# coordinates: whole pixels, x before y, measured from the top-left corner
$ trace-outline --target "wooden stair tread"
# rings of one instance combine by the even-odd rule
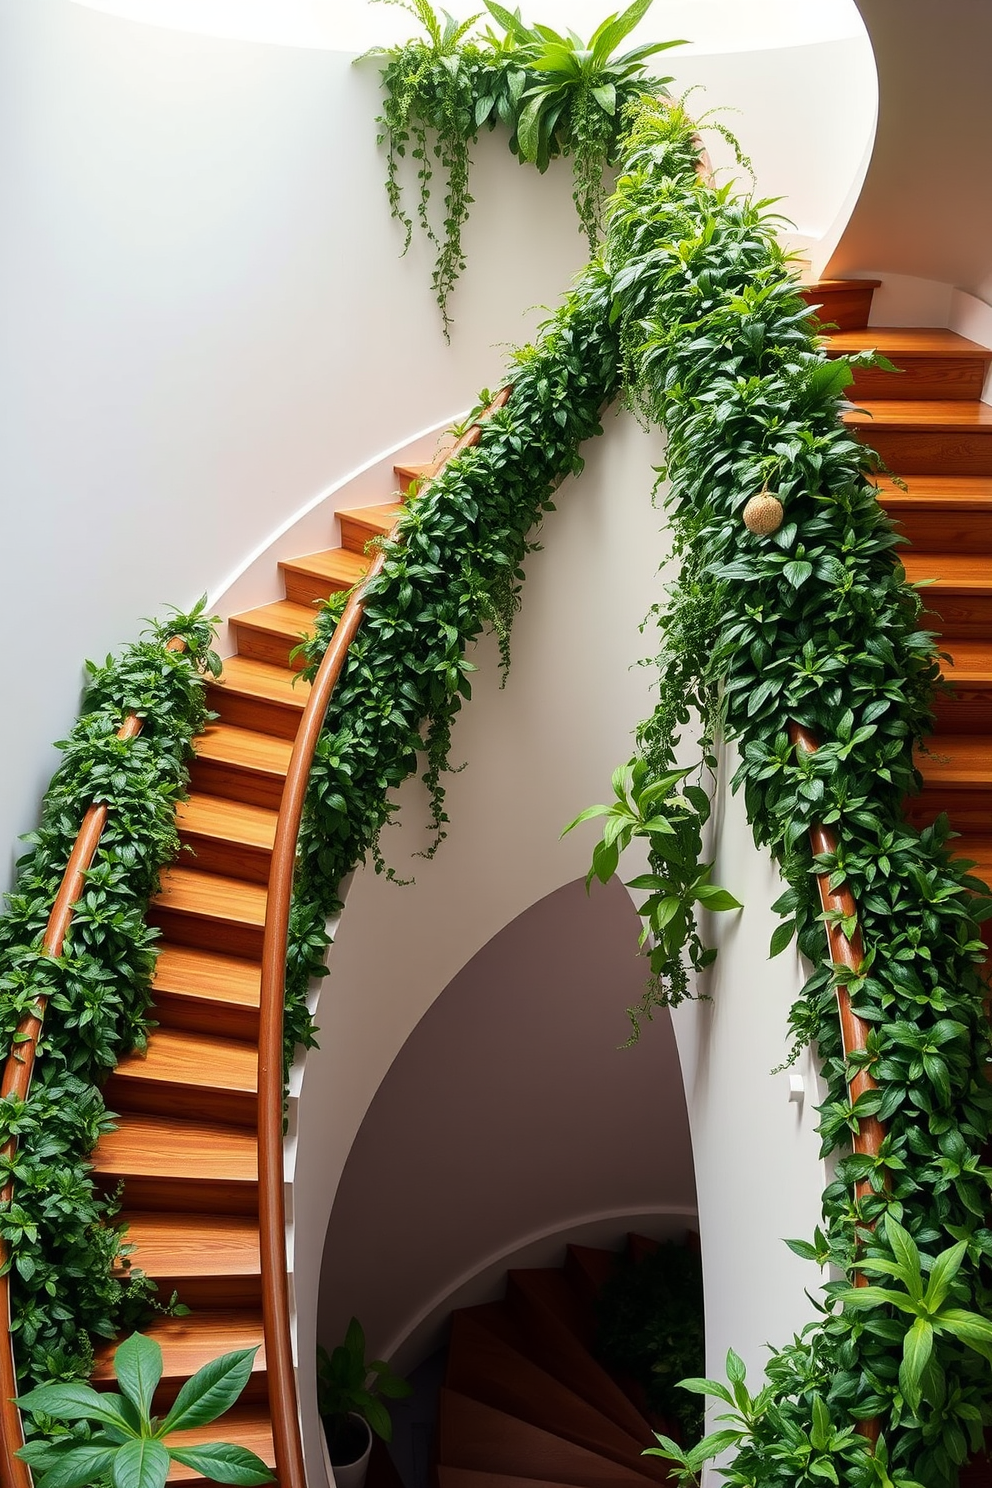
[[[163,1355],[163,1382],[182,1382],[204,1365],[220,1355],[238,1349],[259,1347],[253,1365],[253,1375],[263,1375],[265,1369],[262,1315],[254,1309],[233,1309],[229,1311],[212,1312],[198,1311],[185,1317],[157,1316],[143,1326],[142,1332],[159,1342]],[[95,1386],[114,1384],[113,1360],[118,1341],[97,1344],[92,1380]]]
[[[923,774],[927,783],[946,787],[982,785],[992,790],[992,739],[987,736],[962,734],[931,736],[927,741],[927,751],[918,750],[914,761]]]
[[[152,1031],[145,1055],[134,1053],[124,1056],[118,1063],[111,1079],[151,1080],[188,1086],[241,1091],[253,1094],[257,1091],[257,1046],[245,1041],[163,1027]]]
[[[165,1117],[143,1114],[129,1114],[117,1129],[102,1135],[92,1156],[94,1171],[112,1177],[140,1175],[156,1178],[187,1176],[204,1180],[230,1180],[246,1183],[257,1182],[257,1140],[254,1133],[221,1123],[190,1120],[179,1122]]]
[[[367,527],[371,534],[386,535],[405,508],[405,502],[394,502],[365,507],[339,509],[336,513],[339,521]]]
[[[222,676],[208,681],[208,690],[215,688],[227,692],[277,703],[303,711],[312,686],[297,673],[271,663],[244,656],[234,656],[224,659]]]
[[[867,401],[863,408],[847,409],[841,415],[843,422],[868,434],[874,429],[898,429],[992,434],[992,406],[976,400],[939,400],[892,399]]]
[[[878,498],[887,510],[910,510],[930,508],[937,510],[950,508],[992,512],[992,478],[985,476],[943,476],[920,474],[912,474],[904,478],[903,483],[908,489],[904,491],[892,477],[879,474],[871,477],[878,489]]]
[[[212,1278],[235,1275],[257,1275],[260,1270],[259,1235],[257,1219],[243,1216],[153,1212],[125,1212],[121,1217],[128,1227],[127,1242],[135,1247],[130,1257],[133,1264],[153,1276]]]
[[[222,723],[213,723],[194,740],[195,753],[198,759],[249,769],[275,776],[286,777],[292,752],[292,744],[287,740],[268,734]]]
[[[485,1404],[460,1395],[444,1387],[441,1392],[438,1438],[438,1462],[446,1466],[472,1468],[528,1476],[552,1472],[560,1479],[583,1488],[640,1488],[656,1479],[615,1462]]]
[[[338,547],[279,562],[281,571],[289,571],[327,580],[341,588],[350,588],[363,577],[368,567],[368,560],[342,547]]]
[[[274,810],[221,797],[192,792],[186,801],[177,804],[177,823],[181,833],[214,838],[272,851],[279,814]]]
[[[151,901],[152,905],[173,911],[210,919],[230,921],[260,928],[264,926],[267,895],[265,886],[177,865],[161,874],[161,890]]]
[[[469,1314],[457,1311],[453,1315],[445,1385],[457,1393],[489,1404],[543,1429],[566,1436],[569,1440],[627,1465],[635,1463],[645,1442],[631,1435],[523,1353],[492,1332]]]
[[[566,1248],[565,1274],[582,1297],[593,1302],[601,1289],[615,1272],[618,1256],[617,1252],[601,1248],[569,1243]]]
[[[167,991],[180,995],[186,994],[223,1003],[230,1003],[257,1008],[260,1000],[260,969],[257,963],[246,959],[196,948],[165,943],[159,948],[152,988],[157,992]]]
[[[255,629],[295,639],[312,634],[314,627],[314,607],[283,599],[253,608],[230,617],[230,623],[240,627]]]
[[[992,833],[985,835],[963,835],[951,841],[950,847],[955,857],[974,862],[976,866],[969,871],[973,875],[992,887]]]
[[[869,326],[862,329],[826,332],[824,339],[824,350],[831,356],[841,356],[867,349],[876,350],[891,358],[903,354],[926,356],[977,358],[992,362],[992,350],[968,339],[946,328]]]
[[[266,1406],[236,1406],[209,1425],[171,1433],[168,1441],[175,1446],[186,1448],[220,1441],[244,1447],[252,1451],[271,1468],[275,1465],[271,1420]],[[204,1479],[190,1468],[174,1462],[169,1472],[168,1483],[204,1483]]]
[[[928,590],[945,590],[982,595],[992,593],[992,566],[987,553],[934,553],[909,549],[898,554],[911,583],[925,582]],[[926,604],[926,588],[921,594]]]

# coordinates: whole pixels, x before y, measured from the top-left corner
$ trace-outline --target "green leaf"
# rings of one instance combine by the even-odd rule
[[[164,1488],[168,1474],[170,1461],[169,1454],[162,1442],[153,1438],[143,1438],[128,1443],[118,1449],[114,1456],[111,1473],[113,1488]]]
[[[653,0],[636,0],[618,16],[614,14],[606,18],[596,30],[590,40],[589,48],[594,54],[597,62],[607,59],[623,39],[630,34],[647,14]]]
[[[114,1367],[118,1382],[125,1397],[131,1401],[145,1420],[150,1417],[153,1396],[162,1376],[163,1364],[162,1350],[156,1341],[136,1332],[118,1346],[114,1355]]]
[[[787,948],[796,933],[796,925],[794,920],[788,920],[777,926],[771,938],[769,953],[769,959],[774,958]]]
[[[885,1235],[902,1270],[902,1278],[913,1301],[918,1302],[922,1300],[923,1288],[919,1250],[909,1233],[898,1222],[890,1213],[886,1215],[885,1228]]]
[[[743,908],[742,904],[727,890],[714,885],[704,885],[697,886],[694,892],[694,898],[710,911],[719,912]]]
[[[119,1395],[99,1392],[82,1382],[63,1382],[39,1386],[15,1401],[21,1409],[33,1413],[41,1413],[65,1421],[90,1420],[113,1426],[135,1435],[135,1421],[127,1412],[124,1402]]]
[[[608,815],[614,810],[614,806],[602,804],[589,807],[583,811],[561,831],[559,840],[581,823],[599,816]]]
[[[904,1397],[914,1412],[918,1411],[921,1400],[921,1383],[923,1372],[932,1354],[934,1329],[926,1319],[918,1316],[905,1336],[903,1346],[903,1358],[899,1373],[900,1387]]]
[[[256,1454],[244,1447],[222,1443],[209,1443],[201,1446],[184,1448],[168,1447],[169,1455],[172,1459],[192,1468],[208,1479],[216,1482],[240,1485],[244,1488],[275,1481],[273,1474]]]
[[[183,1385],[160,1430],[163,1435],[177,1429],[186,1429],[209,1424],[234,1404],[248,1382],[258,1347],[229,1352],[206,1364]]]
[[[976,1313],[960,1309],[945,1309],[935,1321],[935,1326],[940,1332],[947,1331],[992,1363],[992,1321]]]
[[[116,1449],[98,1445],[82,1444],[60,1454],[58,1460],[46,1469],[38,1484],[38,1488],[83,1488],[105,1475],[109,1470],[116,1456]]]

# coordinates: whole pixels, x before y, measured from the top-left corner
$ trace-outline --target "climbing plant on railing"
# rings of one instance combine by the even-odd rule
[[[87,1374],[92,1358],[91,1335],[107,1336],[148,1308],[151,1286],[121,1263],[123,1234],[110,1223],[118,1202],[95,1191],[86,1160],[100,1135],[111,1125],[99,1088],[122,1054],[143,1046],[157,933],[144,923],[148,900],[158,887],[158,871],[178,850],[174,806],[186,793],[191,740],[208,718],[202,672],[218,666],[211,648],[212,628],[201,603],[188,615],[173,614],[115,660],[91,667],[81,716],[61,749],[64,754],[44,800],[41,825],[31,836],[0,929],[0,1057],[16,1049],[17,1027],[43,997],[49,999],[29,1097],[0,1100],[0,1143],[17,1138],[15,1157],[0,1160],[0,1187],[13,1176],[14,1201],[0,1208],[0,1234],[11,1258],[12,1326],[21,1374],[36,1381]],[[46,923],[84,813],[93,802],[108,804],[108,821],[61,957],[46,956],[40,947]],[[121,741],[114,733],[130,710],[145,721],[140,737]],[[173,635],[186,641],[185,652],[166,649]]]
[[[821,1125],[824,1154],[841,1154],[824,1199],[825,1231],[792,1248],[819,1263],[899,1278],[910,1292],[920,1274],[944,1278],[928,1324],[929,1292],[906,1304],[873,1286],[857,1301],[846,1284],[828,1283],[824,1316],[772,1357],[764,1388],[752,1398],[732,1357],[730,1387],[704,1384],[735,1410],[734,1425],[679,1462],[688,1478],[721,1449],[735,1448],[726,1481],[751,1488],[820,1483],[950,1485],[991,1418],[988,1325],[992,1295],[992,1234],[988,1227],[990,1171],[981,1162],[992,1110],[983,1068],[989,1048],[977,922],[991,907],[980,886],[948,851],[946,820],[920,833],[903,821],[902,798],[918,787],[912,748],[927,732],[938,663],[933,637],[917,628],[922,605],[893,554],[897,539],[863,472],[868,456],[837,419],[850,367],[824,359],[763,205],[700,181],[684,154],[693,128],[678,110],[643,108],[633,128],[627,164],[610,211],[605,253],[614,322],[623,342],[628,399],[668,433],[666,507],[679,575],[655,615],[660,635],[658,707],[638,732],[644,785],[670,771],[693,705],[708,756],[719,733],[741,751],[733,786],[743,789],[756,842],[776,854],[789,887],[777,907],[786,920],[771,949],[781,952],[794,935],[815,968],[790,1016],[797,1043],[817,1042],[829,1091]],[[857,976],[825,962],[814,870],[846,883],[857,901],[866,954]],[[872,1026],[864,1059],[879,1085],[850,1107],[834,991],[842,976],[858,1015]],[[769,489],[784,508],[778,530],[752,533],[741,518],[748,499]],[[850,1134],[871,1113],[889,1128],[877,1158],[842,1156]],[[832,823],[841,842],[835,857],[811,863],[807,833],[814,822]],[[796,754],[785,730],[791,718],[823,741],[815,755]],[[885,1445],[873,1455],[855,1423],[879,1418]],[[851,1186],[867,1179],[868,1195],[855,1201]]]
[[[483,0],[501,35],[489,27],[481,35],[469,36],[479,14],[459,24],[444,10],[439,17],[427,0],[385,0],[410,11],[427,34],[387,51],[382,74],[384,97],[380,141],[387,144],[387,191],[392,214],[405,228],[404,253],[412,240],[413,220],[403,206],[400,161],[409,153],[417,165],[417,218],[436,253],[432,282],[447,338],[450,325],[448,299],[465,265],[461,234],[469,214],[470,149],[482,128],[506,127],[512,152],[544,173],[554,158],[572,156],[573,197],[581,226],[594,253],[600,232],[606,168],[616,163],[625,106],[644,92],[660,93],[671,79],[646,76],[646,59],[681,42],[646,43],[617,56],[617,48],[645,16],[653,0],[636,0],[621,14],[610,14],[595,30],[586,45],[572,30],[565,37],[545,25],[526,26],[519,13],[489,0]],[[444,179],[444,223],[437,233],[428,211],[436,160]]]

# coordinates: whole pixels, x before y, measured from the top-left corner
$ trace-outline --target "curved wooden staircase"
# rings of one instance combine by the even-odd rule
[[[636,1385],[623,1388],[594,1357],[595,1296],[611,1270],[616,1256],[608,1250],[569,1245],[563,1268],[509,1271],[505,1300],[454,1312],[445,1380],[441,1395],[436,1443],[436,1488],[641,1488],[669,1480],[668,1466],[659,1459],[640,1455],[655,1442]],[[635,1255],[654,1242],[632,1235],[627,1242]]]
[[[275,1465],[263,1336],[257,1135],[260,972],[270,862],[284,780],[310,686],[293,672],[289,654],[312,625],[319,600],[357,583],[369,566],[363,552],[369,538],[389,532],[401,507],[400,503],[341,512],[342,547],[282,563],[286,598],[231,618],[238,649],[210,689],[210,705],[219,716],[196,742],[190,798],[178,808],[181,840],[188,852],[164,875],[149,917],[163,932],[154,983],[156,1019],[145,1056],[131,1055],[120,1063],[104,1090],[108,1108],[120,1114],[117,1129],[102,1138],[94,1154],[95,1176],[109,1189],[123,1184],[123,1220],[134,1248],[129,1261],[153,1278],[164,1303],[174,1290],[193,1309],[187,1317],[160,1316],[144,1329],[162,1345],[165,1369],[156,1404],[165,1406],[192,1371],[229,1349],[259,1346],[253,1376],[238,1406],[217,1425],[188,1433],[189,1441],[225,1439],[248,1447]],[[111,1384],[113,1345],[99,1351],[93,1382]],[[178,1483],[199,1475],[176,1464],[169,1477]],[[419,469],[398,467],[404,486]]]

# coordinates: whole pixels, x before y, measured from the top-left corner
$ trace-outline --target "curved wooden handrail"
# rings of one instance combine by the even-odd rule
[[[0,1488],[32,1488],[33,1479],[28,1465],[14,1454],[24,1444],[23,1423],[14,1399],[18,1391],[11,1325],[9,1271],[5,1268],[0,1280]],[[83,818],[46,925],[42,943],[43,954],[53,958],[60,957],[76,904],[85,889],[85,876],[93,862],[109,814],[105,803],[90,805]],[[39,995],[32,1011],[21,1020],[0,1081],[0,1096],[27,1099],[33,1075],[37,1045],[43,1027],[47,998]],[[143,720],[131,711],[115,734],[120,741],[136,738],[142,730]],[[0,1207],[12,1203],[14,1186],[12,1175],[0,1190]],[[0,1157],[11,1163],[16,1152],[16,1137],[10,1137],[0,1150]],[[178,636],[166,643],[166,651],[184,651],[187,643]],[[9,1258],[5,1244],[0,1239],[0,1264],[6,1268]]]
[[[859,973],[865,956],[860,927],[856,927],[852,938],[845,934],[839,919],[857,919],[857,904],[847,884],[831,889],[829,873],[819,873],[817,879],[821,906],[826,915],[825,928],[831,962]],[[870,1026],[853,1011],[847,988],[838,984],[836,989],[843,1055],[846,1063],[851,1054],[865,1051]],[[884,1125],[875,1115],[859,1119],[857,1133],[852,1134],[853,1153],[877,1157],[886,1134]],[[835,856],[838,849],[838,836],[829,828],[819,823],[811,827],[809,835],[813,856]],[[795,722],[789,722],[789,738],[796,750],[812,756],[820,745],[814,734]],[[851,1105],[864,1093],[878,1087],[868,1068],[862,1066],[846,1081]],[[881,1425],[878,1417],[856,1422],[855,1430],[867,1438],[873,1447],[879,1438]],[[866,1178],[854,1184],[855,1197],[859,1200],[874,1191]],[[854,1286],[867,1286],[869,1278],[860,1270],[855,1272]]]
[[[291,1339],[286,1250],[283,1145],[283,1018],[288,931],[296,853],[305,797],[316,746],[332,696],[364,613],[366,587],[381,571],[386,555],[378,550],[364,579],[350,596],[316,674],[295,740],[280,806],[270,870],[262,955],[258,1082],[259,1217],[264,1337],[277,1476],[281,1488],[306,1488]],[[432,479],[446,462],[480,440],[481,420],[506,403],[512,388],[505,387],[457,442],[435,460],[423,479]]]

